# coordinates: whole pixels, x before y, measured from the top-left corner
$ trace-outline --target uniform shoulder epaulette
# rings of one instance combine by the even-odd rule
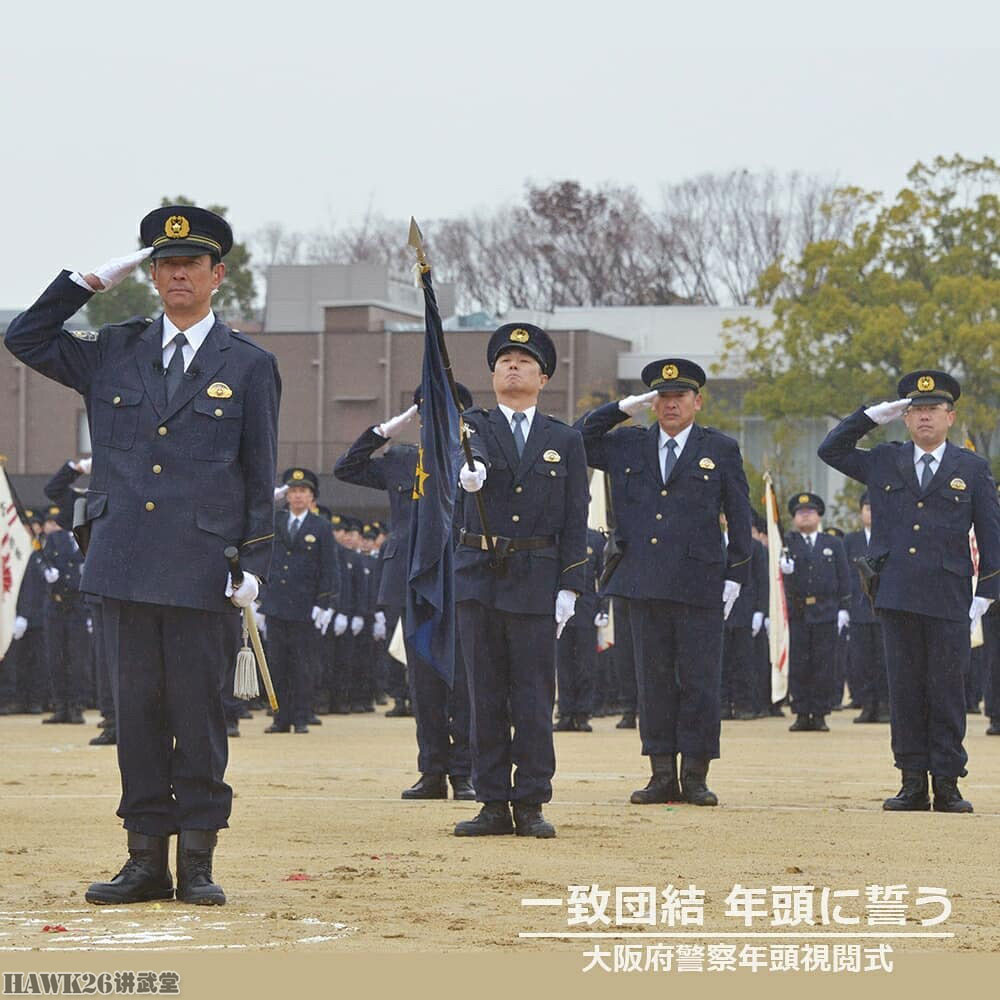
[[[257,350],[265,354],[270,354],[270,352],[260,344],[253,340],[249,335],[237,330],[230,329],[231,336],[241,342],[251,346]]]
[[[568,426],[565,422],[552,414],[546,414],[547,418],[553,422],[562,426]]]
[[[489,417],[489,410],[483,408],[474,406],[462,412],[462,416],[472,416]]]
[[[79,340],[87,342],[94,342],[98,341],[100,335],[99,331],[85,330],[74,330],[70,332],[73,337]]]
[[[140,331],[144,330],[153,323],[153,318],[136,315],[120,322],[107,324],[101,329],[133,328]]]

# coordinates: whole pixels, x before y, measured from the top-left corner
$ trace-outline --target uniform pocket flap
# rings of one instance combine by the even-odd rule
[[[236,537],[238,533],[233,523],[233,516],[225,509],[207,506],[199,506],[196,510],[195,518],[198,528],[228,540]]]
[[[104,492],[88,490],[85,496],[85,517],[88,522],[100,517],[104,512],[106,508],[108,495]]]
[[[140,403],[144,394],[144,389],[136,388],[110,385],[112,386],[102,386],[96,389],[95,393],[98,398],[114,406],[134,406]]]
[[[197,397],[194,402],[193,407],[196,412],[206,415],[215,419],[229,419],[242,417],[243,405],[231,398],[223,399],[218,399],[206,397]]]

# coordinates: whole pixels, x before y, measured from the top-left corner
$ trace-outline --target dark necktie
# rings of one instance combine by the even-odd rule
[[[183,346],[187,343],[187,338],[183,333],[179,333],[172,339],[175,349],[166,371],[166,401],[168,405],[179,387],[183,378],[184,372]]]
[[[928,486],[933,476],[931,468],[931,464],[934,460],[933,454],[924,454],[920,460],[923,464],[920,477],[920,486],[921,490],[925,490]]]
[[[676,440],[669,437],[666,443],[667,451],[664,458],[663,469],[663,482],[666,484],[677,460],[677,453],[676,455],[677,444]]]
[[[521,412],[515,412],[513,416],[514,424],[513,435],[518,457],[522,457],[526,441],[524,430],[524,424],[527,418],[525,413]]]
[[[293,515],[290,517],[289,526],[289,540],[294,542],[299,528],[299,519]]]

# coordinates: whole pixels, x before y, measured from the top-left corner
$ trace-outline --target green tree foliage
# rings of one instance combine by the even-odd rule
[[[144,264],[141,268],[110,290],[94,295],[89,301],[86,307],[88,323],[96,329],[106,324],[122,322],[134,316],[153,316],[160,308],[158,298],[148,279],[148,267]]]

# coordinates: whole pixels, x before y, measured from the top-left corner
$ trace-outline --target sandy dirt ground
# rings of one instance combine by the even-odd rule
[[[880,801],[899,787],[890,763],[888,726],[852,724],[853,711],[832,715],[830,734],[789,734],[787,718],[723,724],[723,760],[713,763],[709,782],[722,799],[720,808],[628,805],[628,794],[648,777],[636,732],[615,730],[614,719],[595,720],[593,734],[556,733],[557,765],[554,800],[545,810],[559,831],[556,840],[454,838],[452,824],[477,812],[472,802],[404,803],[398,793],[415,779],[414,722],[375,715],[331,717],[307,736],[265,734],[264,714],[242,724],[242,737],[232,741],[228,777],[236,793],[231,829],[221,834],[215,874],[230,898],[225,908],[190,907],[175,902],[124,907],[88,907],[82,895],[91,880],[113,876],[124,859],[124,835],[115,816],[119,781],[114,749],[90,747],[96,715],[84,726],[42,726],[37,717],[0,717],[0,951],[71,950],[203,951],[222,950],[394,953],[552,949],[553,941],[519,937],[519,932],[566,932],[566,908],[523,907],[522,898],[566,898],[568,885],[630,886],[697,886],[706,891],[705,928],[738,931],[742,924],[724,916],[724,899],[734,884],[768,888],[785,884],[861,890],[869,884],[946,887],[955,907],[944,929],[954,938],[905,941],[907,951],[992,952],[1000,951],[1000,886],[996,856],[1000,839],[1000,739],[985,736],[982,716],[969,716],[970,775],[962,787],[977,809],[974,816],[883,813]],[[920,911],[911,905],[908,924],[892,931],[920,930]]]

